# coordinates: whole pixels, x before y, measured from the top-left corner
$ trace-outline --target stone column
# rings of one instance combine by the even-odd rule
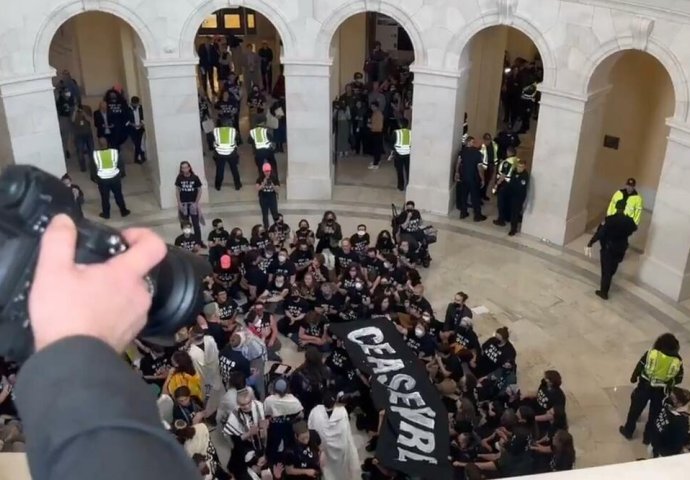
[[[690,169],[688,162],[690,155],[690,125],[668,121],[670,128],[666,152],[658,187],[645,252],[640,265],[639,278],[643,281],[675,300],[680,301],[690,298],[690,210],[687,206],[690,202],[690,184],[688,180]]]
[[[586,227],[590,180],[597,151],[601,144],[601,131],[603,119],[603,108],[608,88],[585,97],[543,88],[531,172],[531,187],[522,226],[523,232],[559,245],[564,245],[583,233]]]
[[[152,169],[153,185],[163,209],[176,206],[176,199],[174,182],[179,170],[180,161],[188,161],[203,183],[203,194],[202,201],[208,201],[208,185],[206,181],[200,129],[196,80],[196,59],[158,61],[150,60],[144,62],[148,80],[147,85],[140,86],[148,97],[149,102],[143,101],[145,107],[150,106],[150,111],[145,112],[148,142],[147,155]]]
[[[418,209],[446,216],[454,202],[453,187],[453,173],[462,136],[462,130],[466,81],[466,70],[459,72],[435,71],[429,69],[413,67],[414,81],[412,124],[412,140],[409,183],[406,192],[406,199],[414,201]]]
[[[333,165],[330,84],[330,62],[322,62],[306,60],[283,59],[286,81],[286,113],[288,146],[287,199],[292,200],[330,200],[332,195],[333,177]]]
[[[0,99],[3,105],[4,116],[2,128],[4,133],[2,141],[8,143],[2,149],[2,163],[31,164],[59,177],[66,172],[65,160],[61,140],[55,104],[54,88],[52,82],[52,73],[4,80],[0,81]]]

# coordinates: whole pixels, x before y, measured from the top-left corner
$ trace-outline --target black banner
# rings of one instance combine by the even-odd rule
[[[381,318],[329,325],[329,329],[343,341],[355,366],[370,375],[373,401],[378,410],[385,410],[385,416],[378,442],[376,454],[384,466],[416,477],[438,480],[452,478],[452,473],[449,461],[449,430],[448,415],[439,393],[430,381],[424,366],[409,348],[400,334],[389,320]]]

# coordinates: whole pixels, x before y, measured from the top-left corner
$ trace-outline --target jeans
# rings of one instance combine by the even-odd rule
[[[94,148],[93,136],[90,134],[84,134],[80,135],[75,135],[75,150],[79,164],[79,167],[82,172],[86,171],[87,166],[92,159]]]
[[[278,215],[277,194],[274,192],[270,193],[259,193],[259,202],[262,214],[263,224],[264,228],[268,231],[269,225],[268,218],[269,210],[274,221],[277,219]]]

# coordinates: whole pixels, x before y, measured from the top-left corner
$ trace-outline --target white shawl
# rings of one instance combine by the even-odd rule
[[[301,412],[303,409],[301,402],[293,394],[287,394],[282,397],[276,394],[274,394],[267,397],[264,402],[265,415],[268,417],[279,417],[295,415]]]
[[[208,429],[205,424],[201,423],[193,426],[195,433],[194,437],[184,442],[184,448],[188,455],[191,457],[196,454],[200,454],[206,457],[210,441],[210,434]]]
[[[215,340],[210,335],[204,335],[204,349],[192,344],[189,349],[189,353],[196,371],[200,374],[203,383],[207,391],[222,389],[222,381],[220,376],[219,363],[219,352]]]
[[[348,414],[345,408],[341,406],[336,406],[330,416],[323,405],[318,405],[311,412],[308,419],[308,428],[316,431],[321,439],[321,446],[326,456],[326,460],[323,466],[323,480],[350,480],[361,477],[361,466],[358,453],[351,432]]]

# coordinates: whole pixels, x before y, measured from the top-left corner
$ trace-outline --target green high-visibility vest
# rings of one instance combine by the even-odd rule
[[[652,349],[648,351],[642,376],[648,380],[652,386],[656,387],[667,386],[672,382],[679,372],[682,364],[678,357],[668,356],[656,349]]]

